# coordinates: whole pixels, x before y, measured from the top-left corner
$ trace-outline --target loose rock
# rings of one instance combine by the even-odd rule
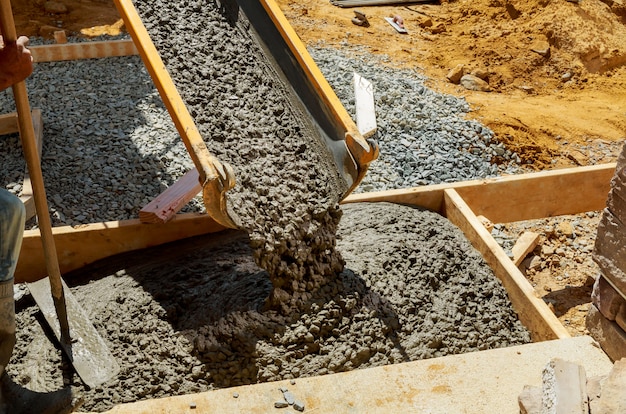
[[[463,64],[459,64],[449,71],[447,75],[447,79],[452,83],[457,84],[459,84],[461,79],[465,73],[465,68]]]
[[[67,6],[64,3],[56,1],[48,1],[44,4],[44,8],[47,13],[60,14],[64,14],[68,12]]]
[[[469,90],[487,92],[492,91],[488,83],[481,79],[476,76],[469,74],[465,74],[460,80],[460,84],[465,88]]]

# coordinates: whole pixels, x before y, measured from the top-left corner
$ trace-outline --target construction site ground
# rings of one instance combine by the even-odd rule
[[[528,169],[539,170],[614,162],[626,133],[626,3],[619,1],[582,0],[575,2],[564,0],[471,0],[402,6],[359,7],[370,23],[368,27],[353,25],[354,9],[336,7],[326,1],[310,0],[278,0],[278,4],[304,43],[347,49],[351,46],[362,46],[366,53],[388,55],[392,66],[415,69],[429,77],[428,85],[437,91],[465,97],[471,105],[470,117],[477,119],[494,131],[497,138],[518,154]],[[590,280],[598,271],[591,259],[591,251],[599,213],[501,226],[500,231],[514,237],[529,229],[543,235],[534,253],[539,259],[525,264],[529,278],[573,336],[585,334],[584,317],[589,302]],[[56,1],[26,0],[13,3],[18,34],[52,37],[55,30],[64,30],[71,36],[118,35],[124,28],[112,0],[62,0]],[[445,75],[459,64],[485,73],[492,92],[470,91],[448,81]],[[400,15],[408,32],[401,35],[383,18]]]

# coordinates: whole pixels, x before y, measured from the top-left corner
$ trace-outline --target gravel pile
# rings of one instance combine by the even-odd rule
[[[398,204],[347,204],[338,232],[338,248],[347,262],[343,272],[320,289],[314,291],[304,307],[288,316],[261,308],[271,289],[267,273],[256,266],[246,233],[232,231],[192,239],[99,263],[72,274],[71,279],[80,283],[71,290],[120,363],[120,376],[102,386],[86,391],[76,376],[70,381],[75,391],[85,396],[83,410],[102,411],[117,403],[204,391],[220,387],[318,375],[527,343],[531,340],[512,310],[505,290],[459,229],[438,214]],[[18,304],[18,346],[7,369],[16,382],[40,391],[62,388],[60,351],[43,335],[42,326],[37,320],[38,309],[27,294]]]
[[[478,122],[464,118],[470,108],[466,100],[432,91],[424,85],[426,78],[415,71],[393,68],[385,65],[385,60],[372,55],[362,56],[357,49],[348,54],[336,49],[324,48],[310,48],[310,53],[350,114],[355,115],[355,101],[352,77],[355,71],[373,84],[378,131],[374,139],[380,144],[380,157],[372,166],[356,192],[375,191],[492,177],[502,173],[519,173],[518,165],[521,161],[517,155],[504,148],[503,144],[495,141],[493,132]]]

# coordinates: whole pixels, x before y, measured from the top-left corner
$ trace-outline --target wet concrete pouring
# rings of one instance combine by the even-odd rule
[[[209,149],[235,168],[238,184],[231,197],[246,231],[227,231],[105,261],[66,277],[74,282],[73,292],[121,365],[119,377],[88,391],[76,376],[65,380],[84,398],[83,410],[103,411],[118,403],[198,392],[215,388],[324,374],[525,343],[531,340],[512,310],[503,287],[460,231],[436,213],[390,204],[336,205],[346,186],[333,171],[323,145],[308,137],[314,129],[287,96],[285,89],[258,57],[260,52],[239,22],[233,26],[232,13],[216,4],[190,1],[173,4],[161,1],[136,4],[203,136],[210,137]],[[44,332],[37,307],[27,295],[17,302],[18,343],[8,370],[14,381],[38,392],[63,388],[62,355]]]
[[[396,204],[347,204],[339,227],[337,248],[347,263],[343,271],[318,289],[310,292],[310,297],[288,315],[262,309],[272,287],[267,273],[256,265],[246,233],[233,231],[197,238],[104,261],[67,277],[79,285],[71,289],[123,368],[116,379],[97,388],[86,391],[76,376],[72,386],[86,398],[83,409],[101,411],[119,403],[260,382],[317,375],[527,343],[530,336],[520,324],[500,283],[457,227],[436,214]],[[9,367],[16,382],[41,390],[62,388],[61,354],[44,334],[38,309],[28,295],[18,302],[18,347]]]

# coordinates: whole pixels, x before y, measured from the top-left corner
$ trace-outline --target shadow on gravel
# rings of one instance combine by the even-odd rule
[[[27,83],[31,108],[41,108],[43,121],[42,169],[53,226],[72,225],[136,218],[140,208],[159,194],[166,186],[171,184],[191,166],[189,157],[140,58],[136,56],[62,62],[38,63]],[[9,186],[19,193],[25,169],[21,147],[18,139],[0,140],[0,153],[6,156],[0,166],[0,185]],[[11,92],[0,92],[0,104],[4,108],[2,114],[14,111],[14,102]]]

